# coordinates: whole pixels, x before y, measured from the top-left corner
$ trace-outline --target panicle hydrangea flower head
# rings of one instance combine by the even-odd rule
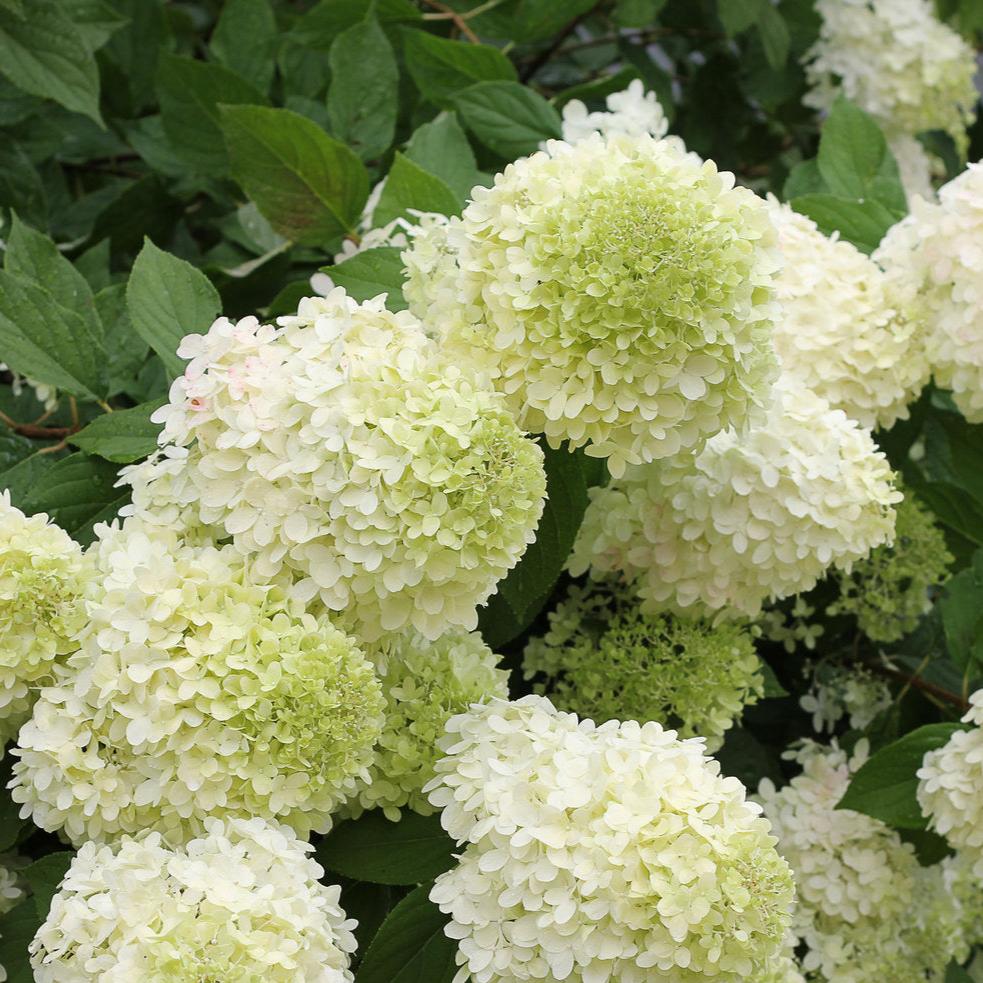
[[[800,595],[795,597],[790,606],[774,607],[762,612],[754,624],[757,636],[782,645],[788,654],[793,654],[800,645],[808,651],[815,651],[818,640],[825,634],[825,626],[814,620],[816,608]]]
[[[340,288],[327,297],[302,300],[297,316],[282,317],[277,328],[248,318],[237,324],[219,319],[205,336],[186,337],[179,352],[191,360],[184,375],[173,383],[170,403],[154,417],[164,424],[162,443],[188,449],[185,457],[165,458],[130,474],[136,511],[156,511],[191,502],[198,520],[215,528],[253,561],[258,577],[272,577],[289,570],[303,598],[317,598],[365,640],[409,626],[434,639],[450,626],[476,627],[476,610],[533,539],[546,493],[542,451],[519,430],[499,394],[440,355],[413,315],[386,312],[380,298],[357,306]]]
[[[434,764],[441,754],[436,742],[443,734],[447,719],[466,711],[471,704],[508,696],[508,674],[498,667],[499,659],[477,633],[450,632],[431,642],[414,631],[388,636],[367,651],[379,674],[386,703],[385,724],[377,743],[367,778],[358,780],[358,793],[342,811],[357,815],[365,809],[382,808],[388,817],[396,821],[403,806],[427,816],[434,811],[422,789],[434,776]]]
[[[637,137],[646,135],[659,139],[666,135],[668,128],[668,120],[655,92],[646,92],[644,84],[640,79],[634,79],[626,89],[608,95],[605,100],[607,111],[590,112],[582,101],[575,99],[569,100],[564,106],[562,112],[562,139],[568,143],[575,143],[596,133],[604,137],[624,136]]]
[[[771,198],[770,211],[778,231],[784,266],[777,285],[783,313],[776,323],[773,339],[783,373],[866,427],[890,427],[899,419],[908,418],[908,404],[915,400],[931,374],[919,321],[909,319],[894,303],[890,291],[891,281],[878,266],[848,241],[824,235],[812,220]]]
[[[776,852],[769,828],[736,779],[721,777],[717,763],[705,757],[702,740],[681,741],[658,724],[610,721],[601,725],[558,711],[544,697],[528,696],[512,703],[494,701],[448,721],[437,778],[430,784],[432,804],[442,809],[443,828],[465,845],[457,867],[438,877],[430,898],[452,917],[446,933],[459,942],[459,980],[469,976],[476,983],[511,983],[522,980],[642,983],[664,977],[681,983],[745,981],[770,968],[781,953],[794,891],[788,869]]]
[[[871,639],[881,642],[894,642],[914,630],[919,620],[931,607],[930,591],[945,581],[953,558],[947,548],[943,532],[935,522],[932,513],[915,498],[910,491],[906,491],[904,500],[898,504],[894,545],[883,545],[874,549],[867,558],[859,560],[849,572],[839,572],[840,597],[826,610],[829,615],[850,614],[855,616],[862,631]]]
[[[38,690],[51,680],[55,663],[76,648],[76,640],[86,623],[85,595],[91,584],[90,567],[77,543],[43,514],[28,517],[11,503],[9,491],[0,491],[0,746],[12,737],[29,716]]]
[[[568,566],[575,576],[590,569],[595,578],[616,572],[632,579],[647,608],[692,615],[723,610],[756,617],[764,601],[810,590],[829,566],[847,567],[893,536],[894,503],[902,497],[893,489],[891,468],[867,431],[813,394],[784,383],[779,388],[768,419],[745,434],[730,430],[714,436],[700,453],[630,470],[623,479],[593,490]]]
[[[156,831],[123,838],[117,848],[88,841],[77,853],[29,950],[36,983],[283,983],[351,983],[350,956],[355,950],[354,925],[340,906],[340,887],[319,884],[323,870],[308,854],[313,850],[286,827],[257,819],[207,820],[202,835],[179,848],[170,848]]]
[[[798,901],[793,914],[793,930],[807,950],[801,965],[808,979],[833,983],[870,983],[875,980],[912,982],[943,979],[945,967],[961,945],[949,905],[945,906],[941,868],[921,869],[912,846],[880,820],[836,807],[849,785],[851,775],[867,759],[867,741],[860,741],[851,758],[834,744],[828,748],[809,741],[788,755],[801,763],[803,772],[780,790],[767,778],[761,782],[758,796],[778,838],[778,848],[794,871]]]
[[[0,916],[13,909],[26,895],[15,868],[5,865],[11,862],[11,857],[7,856],[3,858],[4,863],[0,863]]]
[[[821,18],[820,38],[805,56],[807,76],[812,87],[804,102],[818,110],[827,110],[841,93],[875,118],[889,134],[898,132],[911,135],[930,130],[945,130],[962,150],[967,144],[966,128],[973,120],[977,94],[973,83],[976,70],[975,53],[957,32],[937,19],[932,0],[818,0],[815,7]]]
[[[983,162],[974,164],[939,190],[939,202],[914,201],[909,215],[890,230],[873,256],[908,293],[913,316],[924,320],[930,362],[937,385],[952,390],[955,403],[971,423],[983,423],[983,333],[978,329],[983,312],[983,297],[979,286],[983,273],[983,251],[978,247],[983,230]]]
[[[680,737],[702,736],[710,752],[719,749],[723,736],[747,706],[756,703],[765,693],[761,667],[749,629],[734,623],[719,624],[644,613],[631,588],[613,581],[571,587],[567,598],[549,616],[549,631],[528,643],[523,657],[526,678],[542,673],[548,678],[535,689],[548,695],[555,706],[601,722],[622,717],[642,721],[653,720],[676,728]]]
[[[826,731],[832,733],[843,718],[847,718],[850,729],[864,729],[883,711],[892,705],[893,697],[887,682],[862,665],[821,661],[814,669],[811,691],[801,697],[799,703],[803,710],[812,715],[813,728],[818,734]]]
[[[58,683],[45,689],[19,736],[13,796],[41,828],[62,829],[72,842],[107,841],[148,828],[159,830],[169,842],[178,843],[200,832],[208,816],[257,816],[282,820],[303,833],[329,828],[331,812],[350,794],[371,761],[372,746],[382,728],[384,703],[377,677],[354,640],[333,626],[326,616],[314,617],[280,585],[264,581],[233,547],[183,541],[176,535],[131,517],[121,528],[103,528],[96,550],[104,595],[91,608],[91,623]]]
[[[645,136],[592,136],[573,144],[550,140],[547,149],[509,165],[490,188],[476,188],[461,217],[435,227],[403,254],[409,275],[404,293],[411,307],[440,328],[445,348],[460,359],[473,359],[508,397],[523,427],[546,435],[551,444],[587,445],[590,455],[607,458],[612,473],[696,446],[723,427],[742,424],[766,398],[775,365],[770,343],[777,264],[776,237],[763,202],[711,162],[697,163],[674,145]]]
[[[898,166],[899,176],[907,199],[910,203],[916,196],[932,202],[936,198],[935,181],[944,177],[945,167],[940,158],[930,155],[916,137],[906,134],[896,134],[889,137],[888,146]]]
[[[973,725],[970,729],[956,731],[942,747],[927,752],[918,773],[919,782],[917,794],[922,811],[929,819],[929,827],[944,837],[972,863],[975,876],[983,881],[983,690],[979,690],[970,696],[970,708],[962,718],[963,722]]]

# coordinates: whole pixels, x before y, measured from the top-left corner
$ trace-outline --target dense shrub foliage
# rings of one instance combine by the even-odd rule
[[[962,983],[983,979],[983,170],[977,80],[983,13],[973,0],[0,0],[0,897],[0,978],[17,983],[551,983]]]

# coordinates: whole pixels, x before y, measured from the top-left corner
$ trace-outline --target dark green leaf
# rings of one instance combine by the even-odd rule
[[[53,468],[59,459],[55,454],[36,452],[25,457],[12,467],[0,474],[0,487],[9,490],[13,503],[21,509],[25,500],[40,483],[47,471]]]
[[[467,139],[454,113],[441,113],[437,118],[419,127],[413,134],[406,148],[405,154],[408,159],[430,173],[442,179],[460,200],[466,199],[480,178],[475,158]]]
[[[326,53],[338,34],[364,19],[367,11],[366,0],[321,0],[316,5],[299,18],[292,28],[290,36],[298,43]],[[381,23],[390,23],[420,21],[421,11],[409,0],[376,0],[374,14]]]
[[[605,465],[596,458],[589,458],[581,451],[554,450],[544,447],[546,457],[547,501],[534,543],[529,546],[519,563],[499,585],[486,607],[479,611],[479,627],[485,642],[496,650],[516,637],[529,626],[550,595],[567,560],[589,500],[588,489],[604,481]]]
[[[448,919],[428,898],[432,885],[428,883],[420,886],[410,893],[390,912],[367,950],[357,973],[357,983],[451,983],[457,971],[455,960],[457,945],[444,935],[443,929]]]
[[[55,0],[30,0],[30,15],[22,19],[8,9],[0,8],[0,70],[16,86],[28,93],[53,100],[71,111],[81,113],[102,125],[99,107],[100,82],[97,65],[82,33],[76,29]]]
[[[389,886],[357,881],[342,881],[341,904],[348,917],[357,920],[357,925],[354,930],[359,954],[365,951],[381,925],[389,911],[395,904],[400,892]]]
[[[565,0],[561,3],[556,0],[520,0],[512,24],[512,30],[515,38],[524,42],[541,40],[550,36],[597,6],[597,0]]]
[[[864,112],[841,96],[835,103],[823,126],[817,162],[818,169],[830,192],[836,195],[863,199],[872,180],[881,172],[887,153],[886,141],[876,123]]]
[[[52,899],[70,866],[75,854],[69,851],[60,851],[45,855],[23,869],[20,873],[24,880],[29,884],[38,916],[42,920],[47,917]]]
[[[126,298],[126,284],[118,283],[105,288],[97,294],[95,300],[104,328],[104,341],[106,350],[110,397],[130,391],[145,362],[150,351],[150,346],[134,329],[128,310]]]
[[[158,353],[172,377],[183,374],[185,362],[175,354],[181,339],[188,334],[204,333],[219,314],[221,307],[219,295],[206,276],[190,264],[159,249],[148,238],[134,265],[127,288],[127,305],[134,330]]]
[[[249,82],[223,66],[166,54],[160,56],[157,80],[157,87],[164,129],[174,148],[189,164],[205,173],[222,174],[229,169],[229,160],[223,140],[219,105],[264,105],[267,101],[264,95]]]
[[[100,457],[116,463],[130,463],[146,457],[156,449],[161,425],[152,423],[149,416],[166,401],[159,400],[129,409],[120,410],[98,417],[80,431],[69,438],[70,443],[86,453]]]
[[[653,24],[658,14],[665,5],[666,0],[618,0],[612,14],[614,20],[620,27],[647,27]]]
[[[220,63],[243,78],[248,79],[264,94],[268,91],[274,75],[274,52],[277,28],[274,13],[269,0],[225,0],[210,41],[211,52]]]
[[[365,813],[360,819],[342,822],[317,847],[316,858],[327,870],[357,880],[390,885],[415,885],[434,878],[450,868],[454,862],[455,843],[442,828],[437,814],[425,817],[405,809],[398,823],[387,819],[379,809]]]
[[[510,61],[496,48],[440,38],[421,30],[406,30],[404,34],[404,45],[407,68],[413,80],[425,97],[440,105],[446,105],[455,94],[477,82],[496,80],[516,80],[516,72]]]
[[[328,93],[327,106],[333,134],[353,148],[363,160],[371,160],[381,155],[392,144],[397,116],[399,73],[392,47],[376,19],[368,19],[340,33],[330,48],[331,84]]]
[[[822,231],[828,234],[838,231],[843,238],[851,242],[863,252],[869,254],[877,247],[886,232],[901,216],[891,211],[878,201],[868,200],[862,202],[829,194],[813,193],[794,198],[790,204],[797,211],[813,219]]]
[[[771,0],[717,0],[717,13],[727,34],[733,36],[741,33],[757,23],[763,8]]]
[[[558,113],[548,102],[532,90],[515,82],[501,81],[497,82],[481,82],[459,92],[454,97],[453,102],[464,123],[482,143],[499,155],[509,160],[534,152],[543,140],[561,137],[561,121]]]
[[[829,190],[819,171],[817,159],[811,159],[799,163],[790,171],[783,188],[783,197],[788,200],[816,193],[827,193]]]
[[[368,193],[368,175],[358,157],[343,144],[331,138],[313,122],[288,110],[234,106],[223,108],[223,127],[235,177],[249,197],[278,232],[293,241],[323,247],[354,230]]]
[[[0,141],[0,205],[14,208],[30,221],[40,226],[47,225],[47,205],[45,189],[40,175],[25,150],[18,143]]]
[[[983,550],[978,550],[974,555],[972,565],[951,578],[946,585],[944,594],[939,604],[948,651],[951,658],[962,671],[969,672],[975,677],[983,671]]]
[[[10,911],[0,918],[0,961],[7,973],[8,983],[33,983],[35,977],[29,961],[28,948],[42,922],[33,899],[27,898],[19,903]]]
[[[382,293],[387,293],[387,307],[394,311],[404,310],[406,306],[402,291],[404,265],[401,258],[401,249],[397,247],[378,247],[355,254],[336,266],[324,267],[323,271],[331,277],[334,283],[343,287],[357,302],[371,299]]]
[[[788,59],[790,40],[788,29],[779,11],[770,1],[762,4],[761,10],[758,20],[758,28],[769,65],[776,70],[782,68]]]
[[[117,470],[115,466],[103,460],[80,453],[74,453],[59,460],[44,472],[44,480],[24,496],[20,507],[29,514],[44,512],[83,545],[87,545],[93,540],[93,528],[98,523],[111,521],[129,498],[129,489],[116,488]]]
[[[59,251],[50,238],[24,224],[15,214],[11,225],[4,257],[4,270],[31,281],[45,289],[62,306],[77,313],[85,320],[92,335],[97,336],[102,335],[102,326],[97,314],[92,290],[84,277]]]
[[[974,983],[973,977],[964,969],[953,961],[947,968],[945,979],[945,983]]]
[[[435,212],[448,215],[460,214],[460,201],[446,183],[397,152],[377,206],[373,214],[373,224],[380,228],[397,217],[407,217],[410,209],[425,212]]]
[[[0,270],[0,359],[8,364],[13,370],[77,396],[88,398],[102,398],[106,393],[106,380],[101,338],[93,333],[89,323],[78,313],[57,303],[48,291],[28,279]]]
[[[111,5],[103,0],[58,0],[61,9],[82,36],[88,49],[93,52],[104,46],[114,34],[126,24],[127,19],[119,14]]]
[[[943,746],[956,731],[968,729],[966,725],[955,723],[936,723],[920,727],[878,751],[855,773],[847,790],[837,807],[864,813],[900,829],[924,829],[928,824],[918,804],[916,793],[918,785],[917,773],[927,752]]]

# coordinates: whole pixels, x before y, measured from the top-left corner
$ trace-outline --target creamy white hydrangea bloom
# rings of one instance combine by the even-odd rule
[[[866,427],[890,427],[899,419],[908,419],[908,404],[915,400],[931,375],[920,321],[907,318],[891,296],[891,280],[874,262],[845,240],[824,235],[812,220],[771,198],[768,207],[779,234],[784,266],[777,285],[783,313],[776,323],[773,340],[785,375],[825,399],[835,409],[840,409]]]
[[[176,533],[130,518],[122,528],[101,528],[95,551],[104,595],[91,606],[91,622],[56,684],[45,688],[19,736],[12,795],[41,828],[62,831],[74,843],[109,840],[152,827],[174,844],[200,833],[207,816],[258,816],[285,821],[304,834],[329,829],[331,812],[356,789],[355,777],[365,777],[373,745],[382,728],[384,703],[374,670],[354,641],[323,616],[314,617],[278,583],[266,581],[232,546],[182,540]]]
[[[216,528],[253,561],[259,577],[274,577],[286,568],[295,578],[300,596],[318,599],[367,641],[408,626],[433,639],[453,626],[474,629],[477,609],[533,540],[546,493],[542,451],[518,429],[501,396],[470,371],[441,356],[412,314],[386,312],[381,297],[358,306],[340,288],[327,297],[304,299],[296,316],[279,318],[279,328],[248,318],[235,324],[220,318],[206,335],[185,338],[179,352],[192,361],[172,386],[170,403],[154,415],[164,426],[161,443],[187,449],[186,456],[167,457],[129,473],[137,512],[192,506],[199,521]]]
[[[929,819],[930,826],[973,862],[975,875],[983,881],[983,689],[970,696],[970,709],[961,720],[973,725],[971,729],[956,731],[942,747],[926,753],[919,771],[918,800],[923,812]]]
[[[507,396],[523,427],[546,435],[551,444],[587,445],[588,454],[607,458],[612,473],[695,446],[727,425],[741,425],[767,397],[775,363],[770,343],[777,264],[776,237],[764,204],[750,190],[735,187],[733,175],[693,161],[676,146],[647,136],[603,138],[596,134],[573,145],[551,140],[544,151],[510,164],[490,188],[477,188],[462,217],[434,227],[402,255],[408,271],[404,293],[411,308],[440,328],[445,349],[459,361],[474,361]]]
[[[77,638],[87,621],[84,597],[91,584],[90,566],[77,543],[43,514],[28,517],[11,503],[9,491],[0,491],[0,746],[12,737],[29,716],[39,689],[51,680],[55,663],[74,649]]]
[[[24,390],[25,386],[33,391],[35,398],[44,408],[48,412],[52,412],[58,407],[59,399],[58,391],[54,386],[31,379],[13,371],[4,363],[0,362],[0,371],[12,371],[11,388],[14,395],[19,397]]]
[[[983,423],[983,330],[979,327],[983,316],[983,249],[979,248],[983,230],[983,163],[975,163],[940,190],[938,204],[915,200],[910,215],[891,229],[873,256],[903,288],[908,289],[913,316],[924,319],[929,358],[937,385],[952,390],[955,402],[970,422]]]
[[[367,779],[359,779],[357,796],[344,807],[344,813],[358,815],[365,809],[382,808],[390,819],[398,820],[402,806],[428,816],[434,811],[422,789],[434,776],[434,766],[441,753],[436,741],[443,735],[445,724],[452,716],[465,712],[470,705],[494,698],[508,698],[508,673],[498,667],[499,658],[477,633],[450,632],[431,642],[414,631],[388,636],[367,651],[379,674],[386,703],[385,724],[374,751]]]
[[[0,864],[0,915],[5,914],[18,904],[26,895],[15,869],[6,865],[11,862],[12,858],[8,856],[1,858],[4,862]],[[22,865],[26,861],[20,861]]]
[[[812,726],[817,733],[832,732],[843,718],[847,718],[850,728],[861,729],[866,727],[884,710],[891,706],[893,701],[891,690],[887,682],[862,665],[822,662],[812,668],[813,677],[810,691],[799,699],[800,707],[812,716]]]
[[[547,699],[529,695],[515,702],[491,701],[449,721],[430,795],[446,830],[465,846],[457,867],[438,877],[430,898],[452,917],[445,932],[459,942],[459,981],[510,983],[522,980],[647,983],[656,978],[691,983],[711,978],[726,983],[758,978],[781,957],[794,888],[786,865],[777,854],[769,828],[736,779],[722,777],[699,739],[682,741],[658,724],[611,721],[601,725],[556,711]]]
[[[811,589],[830,566],[846,567],[892,537],[895,517],[893,506],[903,496],[893,488],[891,469],[868,432],[810,392],[782,384],[767,421],[743,435],[730,429],[711,439],[701,453],[630,470],[623,479],[590,491],[591,499],[568,565],[575,576],[589,569],[595,578],[616,572],[636,580],[636,588],[650,609],[695,614],[725,609],[754,617],[766,601]]]
[[[895,133],[915,134],[936,129],[948,131],[961,149],[967,144],[966,128],[972,120],[977,95],[973,82],[976,70],[975,53],[957,32],[937,19],[932,0],[817,0],[816,8],[822,19],[819,40],[805,56],[807,75],[813,88],[804,101],[816,109],[827,110],[840,92],[878,120],[889,136]]]
[[[625,90],[607,95],[605,100],[607,111],[590,112],[582,101],[573,98],[565,104],[562,111],[562,139],[569,143],[574,143],[596,133],[604,137],[648,135],[657,138],[665,137],[668,129],[668,120],[655,92],[646,92],[644,84],[640,79],[634,79]]]
[[[313,850],[288,828],[259,819],[211,820],[202,836],[178,849],[169,848],[155,831],[123,839],[117,848],[86,842],[77,853],[29,950],[36,983],[325,983],[351,983],[350,956],[356,948],[352,922],[340,906],[340,887],[319,884],[324,871],[308,854]]]
[[[888,138],[888,145],[898,165],[899,175],[908,201],[912,202],[916,196],[931,201],[935,199],[934,179],[945,173],[944,165],[939,158],[929,154],[917,138],[907,134],[897,134]]]
[[[960,947],[959,933],[952,931],[954,908],[945,905],[942,868],[921,869],[912,846],[901,841],[898,833],[879,820],[837,806],[849,784],[851,774],[867,759],[867,741],[860,741],[851,757],[835,745],[827,747],[809,742],[790,755],[804,767],[801,773],[779,791],[769,779],[762,780],[758,796],[779,840],[778,849],[791,865],[795,876],[798,901],[793,914],[793,929],[807,949],[801,966],[808,979],[833,983],[871,983],[875,980],[902,983],[931,980],[941,982],[947,964]]]

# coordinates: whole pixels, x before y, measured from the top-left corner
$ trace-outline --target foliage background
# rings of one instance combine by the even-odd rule
[[[455,213],[472,187],[560,131],[559,109],[572,97],[596,106],[637,77],[657,93],[676,135],[760,193],[773,192],[868,251],[905,208],[895,183],[882,198],[864,182],[883,165],[886,151],[873,123],[846,108],[826,125],[801,103],[806,86],[800,59],[817,35],[818,19],[809,0],[448,0],[162,2],[158,0],[0,0],[0,206],[4,252],[0,283],[0,359],[13,370],[59,390],[58,406],[49,412],[6,371],[0,393],[0,482],[27,513],[45,511],[83,543],[124,504],[117,470],[153,450],[157,428],[148,419],[182,365],[172,352],[182,334],[205,330],[217,314],[274,316],[289,312],[347,238],[357,240],[359,216],[372,185],[388,174],[375,224],[415,209]],[[875,749],[887,747],[904,768],[950,728],[983,674],[983,429],[966,424],[944,393],[929,390],[906,421],[877,439],[944,527],[957,563],[944,600],[892,653],[898,666],[897,699],[867,730]],[[397,827],[371,816],[340,827],[317,848],[320,861],[344,884],[343,905],[361,921],[359,983],[450,981],[454,946],[441,935],[443,917],[426,899],[428,880],[449,865],[451,844],[435,821],[408,816]],[[578,455],[549,453],[549,506],[537,542],[482,615],[482,633],[515,669],[527,636],[542,628],[592,484],[603,481],[603,467]],[[725,769],[753,788],[765,774],[782,782],[781,748],[812,729],[797,700],[805,685],[799,667],[777,646],[764,652],[774,672],[769,698],[750,711],[719,754]],[[0,959],[14,981],[31,979],[25,951],[70,857],[56,839],[20,822],[6,792],[0,792],[0,847],[33,859],[25,874],[35,893],[0,921]],[[350,258],[329,272],[359,300],[390,290],[390,306],[401,307],[399,250],[382,247]],[[884,814],[886,769],[867,771],[871,788],[856,788],[854,805],[905,828],[926,863],[939,857],[943,842],[901,815]],[[845,617],[824,637],[824,647],[873,660],[877,647]],[[983,29],[983,2],[944,0],[939,13],[971,36]],[[946,136],[925,137],[955,175],[963,166]],[[983,126],[972,130],[969,160],[982,156]],[[925,446],[917,462],[907,453],[916,440]],[[859,179],[835,184],[833,171]]]

